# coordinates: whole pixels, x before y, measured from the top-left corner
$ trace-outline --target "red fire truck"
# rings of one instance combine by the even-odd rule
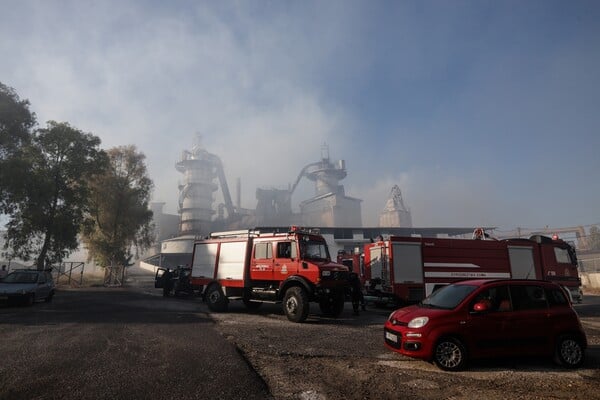
[[[363,258],[364,256],[357,247],[354,252],[343,250],[339,250],[337,256],[337,263],[348,267],[350,272],[353,272],[357,274],[362,284],[364,284],[365,278],[365,271]]]
[[[307,319],[309,311],[309,302],[313,301],[318,303],[322,312],[329,316],[338,317],[343,310],[345,297],[348,286],[348,267],[332,262],[325,239],[316,232],[292,227],[288,232],[278,233],[268,233],[249,230],[214,233],[207,239],[195,242],[190,280],[192,285],[202,287],[201,292],[210,309],[217,312],[226,311],[229,300],[240,299],[250,309],[258,308],[263,302],[282,302],[284,312],[290,321],[301,322]]]
[[[479,227],[472,239],[397,237],[392,236],[388,239],[365,245],[364,250],[365,273],[366,277],[365,287],[367,295],[377,302],[392,302],[402,304],[418,302],[441,286],[460,280],[475,278],[495,278],[538,279],[556,282],[565,287],[575,301],[581,301],[580,279],[578,273],[575,250],[570,244],[560,239],[538,235],[523,239],[489,240]]]

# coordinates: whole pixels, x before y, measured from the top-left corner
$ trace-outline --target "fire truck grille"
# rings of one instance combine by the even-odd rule
[[[333,279],[336,280],[347,280],[349,279],[349,275],[348,272],[344,271],[335,271],[333,274]]]
[[[323,280],[330,280],[339,281],[348,280],[349,278],[349,273],[346,271],[334,271],[328,276],[323,276]]]

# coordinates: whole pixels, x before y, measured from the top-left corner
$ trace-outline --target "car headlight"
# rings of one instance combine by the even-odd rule
[[[388,321],[393,325],[398,325],[399,323],[398,319],[395,318],[396,311],[393,311],[388,317]]]
[[[418,317],[413,319],[408,323],[408,327],[411,328],[420,328],[424,326],[428,323],[429,319],[428,317]]]
[[[331,275],[331,271],[322,271],[322,275],[323,277],[327,277]]]

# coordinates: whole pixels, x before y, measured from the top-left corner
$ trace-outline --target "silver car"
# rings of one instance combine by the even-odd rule
[[[55,285],[50,271],[28,270],[17,270],[12,272],[0,280],[0,302],[5,302],[9,303],[16,302],[32,305],[34,302],[43,300],[50,303],[55,292]]]

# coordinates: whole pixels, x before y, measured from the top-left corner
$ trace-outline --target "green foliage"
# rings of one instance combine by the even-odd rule
[[[600,228],[597,226],[590,227],[587,243],[589,245],[587,246],[589,250],[600,250]]]
[[[0,82],[0,214],[6,214],[9,218],[5,248],[10,250],[9,257],[27,261],[35,257],[37,268],[41,269],[48,263],[59,262],[78,246],[78,234],[83,230],[85,241],[88,245],[90,256],[103,265],[128,265],[132,248],[141,249],[147,248],[153,240],[152,214],[148,207],[152,183],[147,174],[143,154],[137,152],[134,146],[115,148],[106,153],[99,148],[100,138],[76,129],[66,123],[48,122],[46,128],[33,131],[36,124],[35,115],[29,111],[29,102],[20,99],[13,89]]]
[[[21,100],[14,90],[0,82],[0,159],[4,159],[7,154],[11,154],[17,150],[24,144],[30,141],[32,127],[35,125],[35,115],[29,109],[29,102],[26,100]]]
[[[99,148],[100,138],[73,128],[69,124],[50,121],[45,129],[40,129],[34,136],[32,143],[25,148],[22,155],[22,161],[28,168],[17,177],[23,181],[21,190],[15,192],[11,197],[12,208],[7,233],[7,245],[12,249],[12,256],[27,260],[35,255],[37,268],[42,269],[48,263],[59,262],[79,246],[77,238],[88,204],[89,192],[87,183],[90,178],[104,170],[107,166],[105,153]]]
[[[90,204],[90,209],[84,224],[83,237],[91,259],[101,266],[126,266],[133,255],[131,249],[142,250],[148,248],[153,241],[152,213],[149,208],[149,203],[153,184],[148,176],[144,161],[145,156],[137,151],[134,146],[124,146],[108,150],[109,166],[105,173],[92,178],[89,183],[91,189]]]
[[[29,101],[21,100],[14,90],[0,82],[0,213],[8,213],[13,208],[9,198],[15,193],[23,190],[23,171],[27,171],[28,167],[23,158],[24,149],[32,140],[32,129],[36,124],[35,115],[29,109]]]

